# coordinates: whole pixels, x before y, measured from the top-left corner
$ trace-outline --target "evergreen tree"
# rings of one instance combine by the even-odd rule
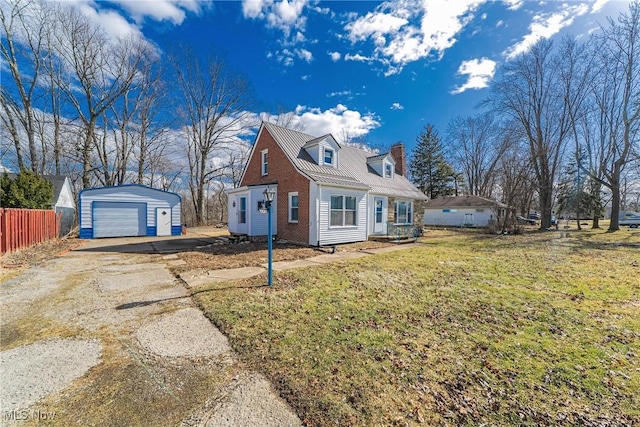
[[[6,208],[43,209],[50,209],[52,204],[53,194],[53,184],[41,176],[27,170],[22,170],[12,181],[5,172],[0,181],[0,195],[1,207]]]
[[[578,229],[581,229],[580,218],[593,215],[601,209],[601,206],[599,194],[594,194],[592,182],[580,166],[585,156],[583,152],[579,152],[575,154],[574,159],[565,166],[562,176],[563,177],[558,186],[558,213],[570,213],[575,214]]]
[[[417,144],[412,153],[412,157],[410,163],[410,172],[413,183],[426,195],[431,199],[454,194],[456,188],[452,188],[451,183],[458,176],[451,165],[446,161],[443,152],[443,146],[436,130],[431,124],[427,124],[416,140]]]

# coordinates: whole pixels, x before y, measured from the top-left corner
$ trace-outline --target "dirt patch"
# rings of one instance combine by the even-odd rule
[[[171,267],[176,274],[196,269],[204,269],[208,270],[227,269],[246,267],[257,267],[268,262],[268,252],[266,243],[242,243],[238,244],[229,244],[217,245],[201,248],[197,250],[178,253],[178,257],[187,264]],[[332,249],[328,248],[320,250],[305,246],[276,242],[273,246],[273,262],[300,260],[320,255]],[[382,242],[367,241],[337,246],[337,251],[346,251],[351,252],[383,247],[393,246],[393,244]]]

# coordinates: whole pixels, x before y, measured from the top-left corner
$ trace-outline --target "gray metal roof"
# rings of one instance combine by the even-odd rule
[[[338,167],[318,165],[303,148],[308,142],[320,139],[307,134],[265,122],[264,127],[273,137],[296,168],[312,180],[320,184],[349,187],[354,188],[369,189],[372,193],[390,196],[426,200],[426,196],[421,192],[406,178],[397,174],[391,179],[382,177],[367,164],[367,158],[371,157],[371,153],[348,145],[342,145],[338,153]]]
[[[465,196],[451,196],[433,199],[428,202],[424,205],[425,209],[449,207],[456,208],[479,207],[506,208],[507,205],[496,201],[478,196],[470,195]]]

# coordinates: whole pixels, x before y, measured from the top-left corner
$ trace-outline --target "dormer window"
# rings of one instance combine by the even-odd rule
[[[391,164],[389,163],[385,163],[384,166],[384,177],[387,178],[392,178],[393,176],[393,168]]]
[[[334,150],[329,148],[324,148],[324,164],[327,165],[334,165]]]

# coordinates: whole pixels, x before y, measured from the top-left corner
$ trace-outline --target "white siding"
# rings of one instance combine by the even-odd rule
[[[319,231],[319,244],[324,246],[334,244],[362,241],[367,240],[367,226],[369,213],[367,206],[367,191],[362,191],[333,187],[322,186],[319,201],[319,209],[320,215],[318,223]],[[329,223],[330,207],[330,201],[332,195],[336,196],[341,195],[356,197],[357,209],[356,218],[357,226],[330,227]]]
[[[146,223],[147,227],[155,227],[156,219],[155,220],[156,208],[170,208],[172,217],[172,226],[181,226],[180,197],[176,194],[137,185],[127,185],[116,187],[109,187],[89,189],[82,191],[79,197],[80,201],[79,211],[80,221],[80,227],[83,229],[93,229],[92,216],[92,205],[93,201],[115,202],[146,203],[147,207],[146,218]]]
[[[75,209],[75,205],[72,192],[68,178],[65,178],[64,184],[61,190],[57,201],[56,202],[56,207],[60,207],[73,208]]]
[[[484,227],[488,225],[490,218],[496,219],[496,215],[492,208],[449,208],[449,212],[444,212],[447,208],[439,208],[437,209],[425,209],[424,214],[424,225],[449,226],[465,226],[467,221],[470,218],[465,218],[465,214],[471,214],[473,222],[479,227]],[[477,209],[482,209],[482,212],[478,212]],[[455,209],[458,211],[456,212],[450,212]]]
[[[319,192],[320,188],[314,181],[309,181],[309,244],[312,246],[316,246],[318,242],[319,198]]]
[[[371,193],[369,193],[368,198],[368,213],[369,211],[368,220],[368,231],[369,235],[376,234],[374,230],[375,224],[375,198],[381,198],[383,201],[383,209],[382,213],[383,221],[383,230],[382,234],[386,234],[387,230],[387,222],[389,211],[388,201],[388,197]]]
[[[244,191],[240,192],[228,193],[228,229],[230,233],[243,234],[247,234],[247,223],[239,224],[239,211],[240,203],[239,199],[242,197],[247,197],[247,201],[249,198],[249,191]]]
[[[228,228],[229,232],[239,234],[246,234],[250,236],[266,236],[268,233],[268,214],[263,214],[258,211],[258,202],[264,200],[264,192],[267,186],[257,186],[255,187],[244,187],[228,192]],[[246,212],[246,224],[238,224],[240,203],[239,200],[242,197],[246,197],[247,201]],[[272,206],[272,231],[274,235],[277,234],[277,193]],[[271,185],[270,187],[277,191],[277,187]]]
[[[268,213],[260,213],[258,210],[258,202],[265,200],[263,192],[264,192],[267,186],[250,187],[250,195],[248,200],[247,213],[247,221],[249,225],[249,236],[266,236],[268,233]],[[278,207],[277,187],[273,186],[269,186],[273,189],[277,191],[272,204],[272,231],[275,236],[277,233],[277,217]]]

